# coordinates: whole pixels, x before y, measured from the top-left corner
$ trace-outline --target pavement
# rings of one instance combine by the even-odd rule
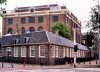
[[[66,72],[79,72],[77,71],[82,72],[83,69],[83,72],[86,72],[84,71],[88,72],[89,71],[94,72],[98,72],[99,71],[99,72],[100,72],[100,69],[100,68],[96,67],[98,66],[98,60],[96,65],[96,60],[92,60],[94,61],[91,61],[91,64],[89,63],[90,61],[89,62],[85,62],[85,65],[82,61],[80,64],[78,63],[75,65],[78,67],[74,68],[73,64],[58,65],[50,66],[43,65],[42,67],[39,65],[25,64],[26,65],[15,63],[13,63],[13,69],[11,63],[5,63],[5,61],[2,68],[2,62],[0,62],[0,66],[1,64],[0,68],[0,72],[33,72],[31,71],[37,72],[41,72],[39,71],[44,72],[51,72],[52,70],[56,72],[62,72],[60,71],[64,72],[68,71]],[[89,69],[90,67],[90,70],[85,70],[88,69]],[[98,71],[95,71],[96,70],[94,69],[98,70]],[[92,70],[93,68],[94,70]]]

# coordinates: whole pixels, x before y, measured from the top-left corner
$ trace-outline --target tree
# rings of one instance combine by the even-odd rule
[[[98,24],[99,22],[100,24],[100,16],[98,12],[99,10],[100,12],[100,6],[98,4],[92,7],[91,8],[89,21],[88,19],[87,23],[86,27],[87,25],[89,29],[90,27],[90,32],[88,34],[92,35],[94,38],[95,46],[94,44],[95,48],[94,46],[95,51],[98,50],[98,45],[97,47],[98,41],[98,34],[97,29],[98,31],[98,26],[100,29],[100,25],[99,27]]]
[[[59,35],[60,35],[71,40],[72,38],[70,32],[70,31],[67,25],[61,22],[57,22],[56,24],[52,26],[52,31],[54,34],[56,29],[59,30]]]
[[[0,0],[0,6],[4,5],[3,4],[7,5],[6,2],[7,4],[7,0]],[[0,10],[0,16],[3,17],[3,10],[5,10],[5,8],[1,7]]]
[[[90,16],[89,20],[87,21],[87,25],[85,26],[91,27],[91,31],[95,32],[97,29],[99,27],[100,27],[99,25],[98,27],[98,23],[100,24],[100,5],[96,4],[95,6],[91,7]],[[97,1],[97,3],[98,3],[98,2]]]

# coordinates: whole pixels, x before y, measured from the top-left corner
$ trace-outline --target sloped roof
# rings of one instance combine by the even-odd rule
[[[32,44],[37,43],[47,43],[45,42],[49,43],[47,42],[51,43],[58,44],[71,47],[74,47],[74,42],[70,40],[68,40],[68,39],[58,35],[56,35],[50,32],[45,31],[42,31],[38,32],[34,32],[22,34],[20,36],[20,34],[8,36],[3,36],[1,40],[0,39],[2,46],[13,45],[15,40],[15,39],[19,39],[18,43],[16,44],[24,44],[24,37],[29,37],[28,44],[30,44],[34,43]],[[77,43],[79,49],[87,50],[89,49],[85,46]]]
[[[58,35],[54,34],[50,32],[47,32],[49,40],[50,40],[50,42],[57,44],[66,45],[64,46],[74,47],[74,42],[68,39]],[[85,50],[89,50],[87,47],[78,43],[77,44],[79,49]]]
[[[3,36],[1,40],[1,42],[2,46],[9,45],[15,44],[14,43],[15,39],[19,39],[18,43],[16,44],[24,44],[24,37],[29,37],[28,43],[39,43],[48,42],[48,39],[45,31],[40,31],[42,32],[35,32],[22,34],[20,36],[20,34],[8,36]]]

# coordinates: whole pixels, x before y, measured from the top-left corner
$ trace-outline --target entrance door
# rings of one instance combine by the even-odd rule
[[[9,60],[11,56],[11,47],[7,47],[7,59]]]

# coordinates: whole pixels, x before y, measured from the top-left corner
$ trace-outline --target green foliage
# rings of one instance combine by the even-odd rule
[[[92,27],[91,30],[94,31],[94,29],[98,24],[99,22],[100,24],[100,15],[98,18],[98,9],[100,12],[100,6],[96,5],[92,7],[91,6],[90,17],[88,21],[86,26],[91,27]]]
[[[0,4],[2,7],[3,3],[5,5],[7,5],[7,0],[0,0]],[[4,17],[3,14],[3,10],[4,10],[6,9],[1,7],[0,10],[0,17],[4,18],[2,17]]]
[[[59,35],[60,35],[71,40],[72,40],[72,38],[70,32],[70,31],[67,25],[61,22],[57,22],[53,27],[52,25],[52,31],[54,34],[56,29],[57,30],[59,31]]]

